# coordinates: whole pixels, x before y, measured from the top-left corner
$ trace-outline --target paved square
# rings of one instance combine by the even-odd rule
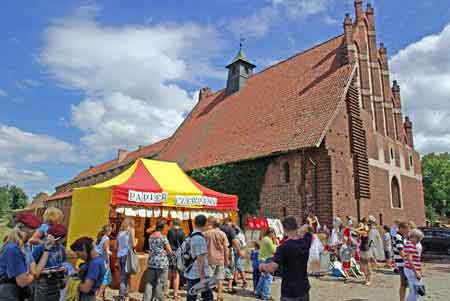
[[[367,287],[355,280],[345,283],[341,280],[328,276],[323,277],[319,279],[310,278],[312,288],[311,293],[311,300],[326,301],[324,300],[343,301],[375,301],[379,300],[388,301],[398,301],[399,276],[387,270],[381,268],[375,274],[371,287]],[[450,264],[425,264],[424,275],[424,281],[427,291],[427,296],[422,300],[443,301],[448,301],[450,294]],[[237,295],[225,295],[225,300],[229,301],[236,300],[255,300],[251,293],[250,289],[245,290],[239,289]],[[275,300],[279,300],[280,285],[281,283],[280,279],[275,279],[273,287],[273,296]],[[108,297],[112,299],[112,296],[118,292],[109,290]],[[141,300],[141,294],[133,294],[134,298]],[[180,295],[185,301],[185,293],[184,291]]]

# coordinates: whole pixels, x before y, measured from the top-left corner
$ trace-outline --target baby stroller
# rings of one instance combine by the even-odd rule
[[[335,247],[328,247],[328,258],[327,263],[329,267],[329,271],[330,271],[332,276],[339,278],[346,278],[345,273],[343,269],[342,263],[338,260],[337,252],[337,248]]]
[[[331,261],[332,266],[331,271],[332,276],[339,278],[347,278],[342,266],[342,264],[340,261],[336,260],[332,262]]]
[[[365,279],[364,276],[364,275],[361,271],[359,265],[354,258],[351,258],[350,263],[350,272],[352,276],[358,279]]]

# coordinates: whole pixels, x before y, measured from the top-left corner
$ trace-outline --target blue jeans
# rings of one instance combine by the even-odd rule
[[[256,290],[260,277],[261,274],[258,268],[253,268],[253,279],[252,277],[253,283],[253,289],[256,293]]]
[[[271,288],[273,280],[273,276],[269,273],[261,273],[260,277],[256,290],[255,294],[265,297],[270,297],[271,295]]]
[[[120,272],[120,279],[119,296],[123,298],[123,297],[127,297],[129,292],[129,284],[130,274],[127,274],[125,271],[126,260],[127,256],[123,256],[118,258],[119,262]]]
[[[203,301],[212,301],[214,300],[213,293],[211,289],[208,290],[201,293],[201,297]],[[187,287],[188,285],[187,291],[188,291],[196,284],[200,282],[200,279],[196,279],[192,280],[191,279],[187,279]],[[187,294],[187,301],[193,301],[197,300],[197,295],[194,296]]]

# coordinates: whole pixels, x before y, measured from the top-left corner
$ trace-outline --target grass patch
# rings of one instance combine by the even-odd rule
[[[7,227],[8,220],[6,219],[0,218],[0,247],[3,246],[3,242],[4,238],[7,234],[9,232],[10,228]]]

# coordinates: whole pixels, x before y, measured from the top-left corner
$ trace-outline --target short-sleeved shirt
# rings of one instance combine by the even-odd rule
[[[227,225],[222,225],[221,227],[220,225],[220,230],[222,230],[226,235],[228,240],[229,246],[230,248],[232,245],[232,241],[236,239],[236,231],[231,227]]]
[[[169,260],[167,254],[165,250],[165,246],[169,244],[169,242],[166,236],[162,235],[161,237],[156,238],[149,237],[149,252],[150,254],[148,264],[150,268],[157,269],[167,269],[169,266]]]
[[[3,248],[3,250],[0,255],[0,278],[5,278],[12,281],[16,277],[27,272],[28,268],[26,262],[26,257],[17,244],[9,242]]]
[[[102,285],[103,279],[106,272],[104,257],[98,256],[89,261],[89,262],[86,268],[87,268],[87,272],[81,277],[82,282],[83,282],[88,279],[92,280],[94,283],[89,294],[93,294]]]
[[[52,268],[61,267],[63,263],[67,261],[66,253],[64,248],[62,245],[56,244],[50,250],[48,259],[45,268]],[[42,256],[44,252],[45,248],[43,244],[36,246],[33,250],[33,256],[35,261],[38,262]]]
[[[391,252],[392,250],[392,243],[391,234],[388,232],[386,232],[383,237],[385,243],[384,246],[384,250],[387,251]]]
[[[202,235],[193,235],[193,234],[201,231],[194,230],[191,235],[190,241],[191,257],[195,259],[202,255],[207,255],[208,252],[206,238]],[[200,278],[198,267],[197,260],[195,260],[192,266],[188,271],[183,274],[187,279],[194,280]],[[204,269],[205,277],[209,277],[209,273],[208,256],[205,256],[204,265]]]
[[[312,235],[308,233],[301,239],[290,239],[286,241],[278,247],[272,260],[281,267],[282,279],[281,292],[281,296],[287,298],[298,298],[302,297],[308,293],[310,288],[307,271],[307,268],[309,256],[309,251],[312,241]]]
[[[259,268],[259,263],[260,265],[259,258],[259,250],[253,250],[250,257],[252,262],[252,267],[254,270],[258,270]]]
[[[400,234],[402,233],[398,233],[395,235],[394,242],[394,261],[397,268],[403,268],[404,266],[404,260],[400,254],[400,250],[401,252],[404,248],[404,237]]]
[[[47,236],[48,234],[49,225],[45,223],[41,224],[37,230],[38,231],[44,234],[44,236]]]
[[[225,250],[229,247],[229,243],[226,234],[218,228],[213,228],[213,229],[206,231],[204,235],[207,241],[208,257],[208,261],[210,265],[223,265],[225,258]]]
[[[422,265],[421,260],[421,256],[420,251],[417,247],[417,245],[408,240],[406,240],[404,246],[404,252],[408,255],[412,255],[412,263],[417,271],[421,271],[421,267]],[[413,267],[409,264],[409,261],[405,261],[405,268],[407,268],[413,271]]]
[[[119,258],[127,255],[130,247],[129,239],[130,241],[129,235],[127,231],[120,231],[117,237],[117,257],[119,257]]]
[[[266,236],[261,240],[260,246],[259,259],[260,262],[264,262],[267,259],[272,257],[276,249],[276,245],[275,245],[270,237]]]
[[[27,244],[25,244],[24,247],[26,261],[27,273],[28,271],[29,273],[31,264],[35,263],[35,260],[33,256],[32,249],[31,245]]]
[[[350,261],[352,256],[352,251],[353,251],[351,246],[345,245],[343,246],[342,247],[340,253],[342,261]]]
[[[182,229],[178,227],[174,228],[172,228],[168,231],[167,238],[173,251],[176,251],[181,245],[185,239],[185,237],[184,233]]]
[[[109,238],[107,235],[104,235],[101,239],[99,243],[96,246],[96,250],[97,254],[102,256],[105,258],[109,257],[111,254],[109,244],[110,239]],[[107,247],[107,253],[109,254],[103,254],[104,250],[104,245],[106,241]]]

